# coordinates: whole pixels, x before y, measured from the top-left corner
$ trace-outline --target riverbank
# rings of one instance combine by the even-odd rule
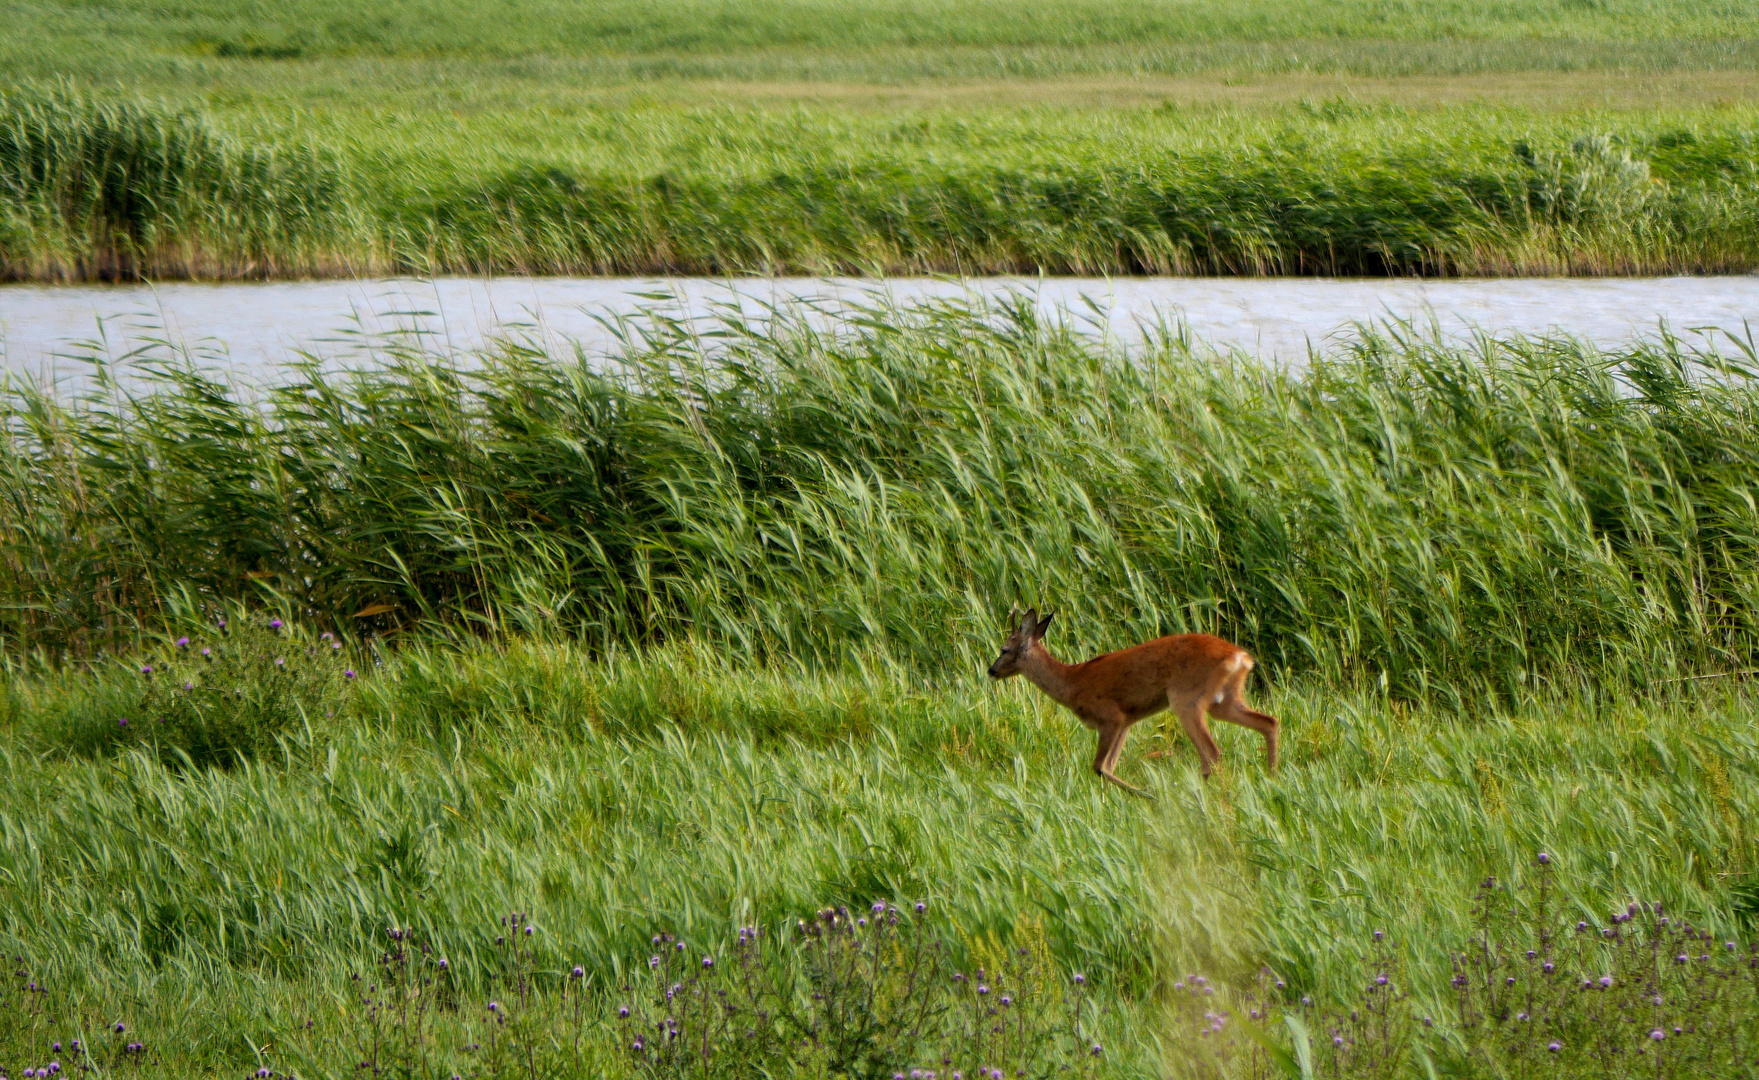
[[[224,279],[467,273],[594,275],[874,274],[1497,275],[1739,273],[1759,267],[1759,193],[1750,109],[1603,115],[1488,112],[1466,107],[1426,111],[1342,101],[1200,115],[1165,109],[1009,109],[907,114],[640,109],[525,120],[480,117],[439,132],[390,120],[368,130],[306,123],[304,132],[227,131],[209,115],[84,91],[24,88],[0,96],[0,171],[18,192],[0,220],[0,273],[13,280]],[[523,153],[516,148],[565,132],[568,151]]]

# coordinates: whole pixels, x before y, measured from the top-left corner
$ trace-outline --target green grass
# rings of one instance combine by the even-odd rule
[[[297,1066],[301,1075],[342,1075],[367,1016],[350,998],[349,971],[369,971],[386,925],[412,926],[467,976],[466,998],[495,996],[495,919],[512,909],[534,913],[537,972],[583,965],[595,987],[614,988],[647,956],[649,933],[672,932],[705,949],[748,922],[770,927],[826,904],[924,898],[948,926],[961,965],[982,940],[1042,941],[1060,971],[1083,970],[1116,1013],[1109,1069],[1121,1075],[1188,1070],[1196,1052],[1167,984],[1193,971],[1242,989],[1267,964],[1300,993],[1349,1007],[1375,928],[1389,934],[1413,1013],[1449,1017],[1450,954],[1473,933],[1474,884],[1487,873],[1531,888],[1534,851],[1556,853],[1559,924],[1605,918],[1629,899],[1656,900],[1722,936],[1750,936],[1755,849],[1746,822],[1759,790],[1759,708],[1743,687],[1687,687],[1643,698],[1610,688],[1537,701],[1516,714],[1452,718],[1405,708],[1378,695],[1294,684],[1259,689],[1258,704],[1282,716],[1290,738],[1283,772],[1266,776],[1250,732],[1220,731],[1226,771],[1206,786],[1185,743],[1142,729],[1132,742],[1124,772],[1159,796],[1148,804],[1105,787],[1085,769],[1091,736],[1025,684],[990,685],[971,667],[940,671],[937,688],[881,674],[808,676],[730,663],[719,650],[681,647],[600,662],[572,647],[529,643],[459,652],[405,649],[330,700],[338,710],[246,767],[178,773],[123,745],[87,758],[75,727],[113,723],[91,694],[140,695],[142,678],[119,663],[73,678],[15,668],[8,680],[0,895],[5,947],[89,1033],[122,1018],[151,1047],[161,1075]],[[30,1061],[74,1028],[12,1015],[0,1030],[9,1067]],[[436,1019],[433,1053],[454,1062],[478,1012]],[[591,999],[589,1044],[608,1054],[613,993]],[[211,628],[192,644],[227,645]]]
[[[116,64],[83,42],[109,41],[136,55],[289,59],[335,56],[500,57],[555,56],[609,57],[726,56],[762,50],[846,53],[877,48],[993,49],[1174,46],[1207,43],[1361,40],[1429,42],[1542,40],[1595,45],[1707,41],[1745,46],[1759,27],[1751,8],[1737,3],[1694,4],[1678,0],[1618,0],[1594,5],[1555,0],[1526,5],[1477,0],[1417,5],[1396,0],[1204,2],[1174,5],[1137,0],[1109,5],[1086,0],[967,0],[896,0],[860,5],[838,0],[757,3],[750,0],[687,0],[662,7],[627,0],[585,7],[555,2],[484,5],[404,0],[346,12],[305,0],[282,0],[243,7],[218,1],[171,5],[151,0],[103,5],[61,0],[44,4],[8,3],[8,20],[61,50],[67,59]]]
[[[47,144],[91,141],[78,114],[143,97],[149,109],[191,109],[231,157],[327,162],[327,172],[292,183],[210,185],[193,175],[135,197],[158,208],[150,238],[78,213],[78,199],[40,189],[56,155],[0,161],[14,198],[0,230],[0,273],[23,278],[283,276],[390,272],[741,273],[901,272],[1196,273],[1595,273],[1744,272],[1759,264],[1752,235],[1753,15],[1738,5],[1606,4],[1090,5],[1034,2],[1007,4],[553,6],[393,5],[340,13],[304,5],[14,5],[0,82],[16,87],[3,126],[18,126],[57,79],[92,97],[66,114]],[[1676,175],[1653,143],[1687,133],[1713,144],[1709,171]],[[1532,187],[1580,185],[1602,209],[1591,221],[1536,205]],[[1569,147],[1612,136],[1613,162],[1574,162]],[[1522,142],[1565,157],[1536,176],[1515,150]],[[282,192],[324,214],[289,214]]]

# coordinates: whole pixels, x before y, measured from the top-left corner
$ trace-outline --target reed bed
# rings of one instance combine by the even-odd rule
[[[380,272],[626,274],[854,273],[1247,274],[1590,274],[1746,272],[1759,264],[1759,236],[1753,229],[1755,146],[1745,113],[1570,118],[1466,109],[1430,114],[1340,100],[1310,101],[1259,116],[1140,109],[1104,118],[1063,110],[885,117],[649,108],[603,111],[562,102],[559,114],[460,119],[435,130],[430,117],[333,114],[251,124],[225,135],[211,117],[113,94],[25,86],[0,98],[0,180],[13,192],[0,233],[0,274],[12,278],[263,277]]]
[[[854,661],[915,671],[976,663],[1008,602],[1063,610],[1067,648],[1097,651],[1168,632],[1208,630],[1242,642],[1278,677],[1301,673],[1386,686],[1398,697],[1519,700],[1542,686],[1610,676],[1646,681],[1753,667],[1756,515],[1750,479],[1759,472],[1751,343],[1737,337],[1688,343],[1666,335],[1604,353],[1565,338],[1443,342],[1413,326],[1373,327],[1297,371],[1210,353],[1163,326],[1133,349],[1018,296],[1009,301],[776,309],[685,323],[656,308],[611,356],[556,356],[512,341],[472,359],[389,342],[373,364],[344,373],[314,361],[249,399],[174,353],[95,373],[74,399],[14,380],[5,399],[6,442],[0,457],[0,627],[10,653],[87,660],[200,605],[251,597],[350,636],[438,628],[449,634],[560,633],[605,649],[700,638],[741,657],[832,667]]]

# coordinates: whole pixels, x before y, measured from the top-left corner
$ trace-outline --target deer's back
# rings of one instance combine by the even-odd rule
[[[1144,714],[1165,707],[1168,694],[1196,693],[1209,687],[1225,664],[1231,669],[1237,664],[1236,657],[1250,658],[1241,647],[1209,634],[1186,634],[1167,636],[1097,657],[1077,666],[1073,674],[1084,696],[1114,701],[1131,713]]]

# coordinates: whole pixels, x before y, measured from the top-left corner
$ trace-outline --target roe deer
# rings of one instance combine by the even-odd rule
[[[1114,771],[1130,726],[1143,719],[1170,707],[1199,752],[1203,777],[1210,777],[1220,753],[1206,722],[1206,714],[1259,731],[1267,741],[1269,769],[1277,769],[1280,721],[1245,706],[1242,685],[1256,663],[1244,649],[1206,633],[1169,636],[1071,665],[1060,662],[1049,653],[1042,640],[1053,616],[1047,614],[1041,622],[1033,608],[1023,612],[988,674],[998,680],[1022,674],[1099,735],[1093,768],[1101,777],[1140,795],[1143,791],[1117,778]]]

